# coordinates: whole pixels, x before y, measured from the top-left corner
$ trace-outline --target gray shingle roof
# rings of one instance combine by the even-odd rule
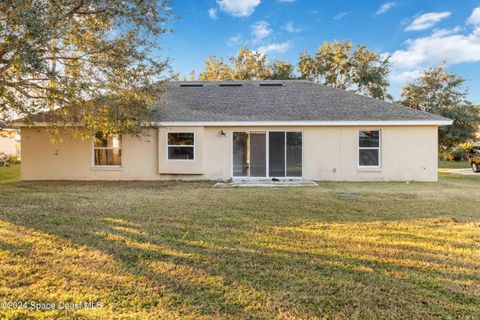
[[[307,81],[299,80],[287,81],[204,81],[192,82],[172,81],[167,83],[167,93],[165,101],[154,106],[154,120],[164,122],[237,121],[405,121],[427,120],[432,121],[444,121],[448,119],[429,113],[415,110],[399,105],[363,96]],[[203,85],[202,87],[186,86],[193,83]],[[262,86],[279,83],[283,86]],[[238,84],[242,86],[224,86],[232,83]]]

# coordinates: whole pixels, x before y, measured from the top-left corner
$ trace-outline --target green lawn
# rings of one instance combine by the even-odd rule
[[[439,168],[449,168],[455,169],[470,168],[470,167],[467,161],[446,161],[440,160],[439,163]]]
[[[41,311],[0,309],[0,318],[44,318],[187,319],[237,318],[260,319],[389,319],[479,319],[480,315],[480,192],[478,177],[442,176],[439,183],[320,183],[320,187],[265,189],[213,189],[210,182],[183,183],[140,182],[86,183],[9,182],[0,185],[0,301],[70,302],[99,301],[104,308],[94,309]],[[12,170],[1,168],[0,176],[11,180]],[[342,193],[356,193],[355,199],[337,197]]]
[[[0,184],[1,184],[19,181],[20,177],[20,165],[18,164],[14,164],[8,167],[0,167]]]

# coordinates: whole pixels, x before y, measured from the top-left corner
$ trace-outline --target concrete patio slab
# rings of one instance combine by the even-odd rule
[[[479,176],[480,178],[480,173],[475,173],[469,168],[465,168],[467,169],[439,169],[438,172],[441,173],[455,174],[464,175],[472,175]]]
[[[265,187],[269,188],[284,187],[310,187],[319,186],[316,182],[308,180],[282,180],[278,181],[266,180],[235,180],[231,182],[219,182],[214,185],[214,187]]]

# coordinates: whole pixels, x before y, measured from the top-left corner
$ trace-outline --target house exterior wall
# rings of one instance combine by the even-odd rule
[[[62,142],[56,145],[50,144],[48,133],[42,129],[22,128],[22,179],[27,180],[156,180],[183,179],[187,180],[202,179],[206,180],[227,179],[232,176],[232,133],[239,131],[303,131],[303,178],[314,180],[351,181],[437,181],[437,126],[411,126],[355,127],[163,127],[159,129],[148,129],[149,138],[140,140],[136,137],[122,136],[122,168],[93,168],[93,141],[85,141],[65,135]],[[358,130],[370,130],[381,130],[381,169],[358,169]],[[166,132],[195,132],[195,160],[166,160]],[[225,132],[226,136],[218,135],[220,129]]]
[[[0,153],[4,153],[10,156],[17,157],[21,156],[20,155],[20,143],[16,141],[17,131],[15,130],[0,130]]]

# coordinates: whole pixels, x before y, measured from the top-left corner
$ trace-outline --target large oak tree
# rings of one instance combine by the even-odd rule
[[[323,84],[341,89],[346,90],[380,99],[391,99],[391,97],[387,92],[389,85],[387,78],[389,73],[390,65],[387,57],[383,57],[379,54],[370,50],[364,46],[354,47],[351,41],[335,41],[333,42],[325,42],[318,48],[314,55],[305,52],[300,55],[298,65],[299,71],[303,78]]]
[[[421,73],[416,81],[407,85],[402,88],[400,103],[411,108],[437,114],[449,118],[453,120],[453,126],[439,127],[439,146],[449,149],[459,144],[474,139],[480,122],[480,109],[472,104],[467,98],[468,92],[464,88],[465,79],[453,73],[447,72],[442,66],[437,68],[431,68],[426,70]]]
[[[81,133],[87,135],[94,131],[139,133],[139,123],[148,120],[148,105],[161,97],[162,91],[160,80],[167,68],[167,61],[152,55],[158,46],[158,36],[168,31],[165,26],[171,16],[167,0],[145,0],[6,0],[0,2],[0,120],[7,121],[19,116],[30,125],[42,118],[38,114],[47,110],[48,119],[59,125],[82,124]]]

